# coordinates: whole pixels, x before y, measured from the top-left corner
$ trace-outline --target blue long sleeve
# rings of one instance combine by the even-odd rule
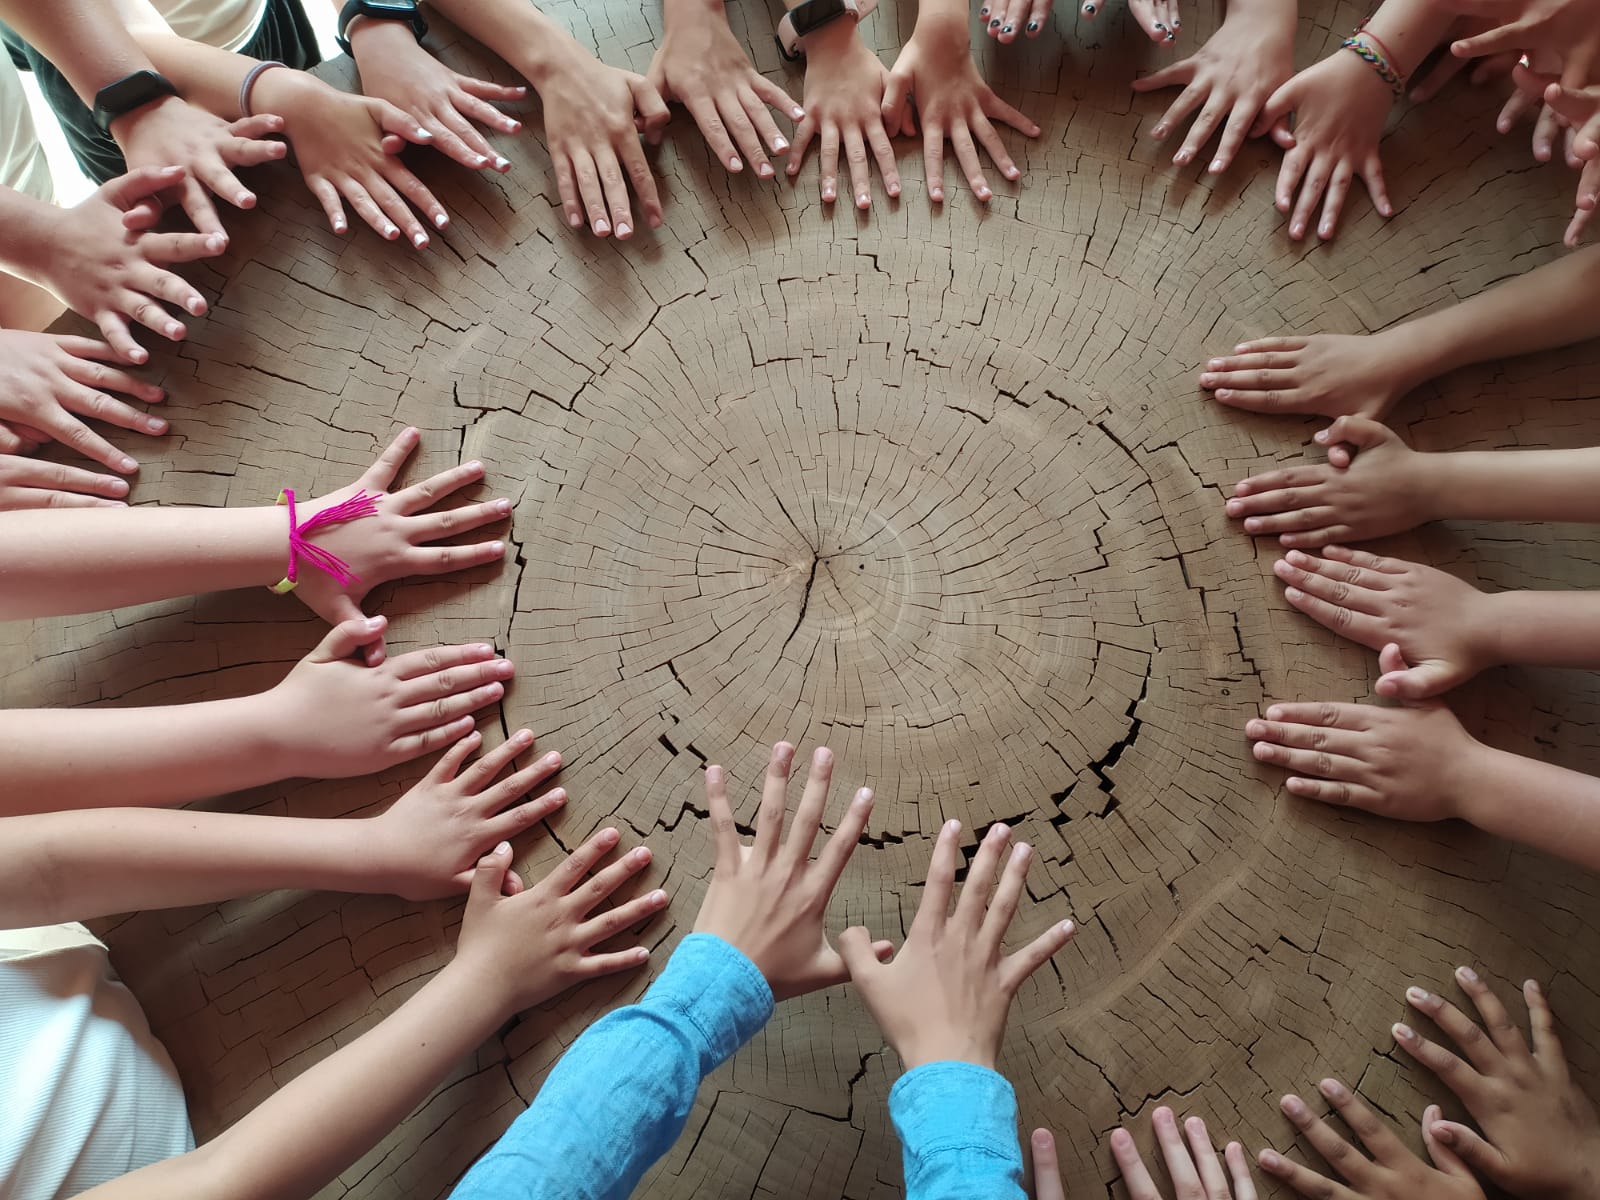
[[[709,934],[686,936],[641,1002],[609,1013],[580,1036],[554,1068],[531,1106],[468,1172],[452,1194],[452,1200],[624,1200],[650,1165],[670,1148],[682,1132],[701,1082],[764,1026],[774,1009],[772,991],[754,964],[731,945]]]
[[[1022,1156],[1017,1136],[1017,1108],[1014,1090],[1004,1076],[971,1063],[933,1062],[907,1072],[894,1084],[889,1097],[890,1115],[902,1145],[907,1200],[1024,1200]]]

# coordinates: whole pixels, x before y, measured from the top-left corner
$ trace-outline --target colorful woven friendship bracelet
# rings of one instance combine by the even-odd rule
[[[297,587],[299,562],[302,558],[327,574],[343,587],[359,580],[345,561],[336,555],[307,541],[305,536],[313,530],[329,525],[357,520],[375,515],[381,494],[369,494],[363,489],[347,500],[317,513],[302,525],[297,524],[294,490],[283,489],[275,503],[288,506],[289,526],[289,555],[285,578],[268,589],[275,594],[285,594]]]
[[[1404,93],[1404,79],[1393,67],[1383,54],[1359,39],[1365,35],[1359,33],[1355,36],[1345,39],[1342,43],[1342,48],[1351,51],[1370,65],[1390,88],[1394,95],[1399,96]]]

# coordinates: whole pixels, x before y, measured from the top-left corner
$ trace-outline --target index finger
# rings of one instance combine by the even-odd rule
[[[960,857],[958,841],[961,829],[961,821],[953,819],[945,823],[936,842],[925,883],[923,897],[913,921],[911,933],[916,934],[920,928],[927,934],[943,927],[946,922],[958,863]]]
[[[180,204],[196,229],[203,234],[224,234],[224,229],[215,207],[205,189],[192,177],[184,180],[181,186]]]
[[[779,742],[773,747],[763,784],[762,796],[757,814],[754,850],[757,857],[769,863],[775,855],[782,836],[787,808],[787,788],[795,747],[787,742]]]
[[[407,427],[401,431],[359,480],[359,486],[383,492],[390,490],[402,466],[420,441],[420,433],[415,427]]]
[[[798,871],[809,861],[826,806],[834,761],[832,751],[826,747],[818,747],[814,752],[800,802],[783,851],[791,863],[791,868]]]
[[[1119,1128],[1112,1132],[1110,1141],[1112,1152],[1131,1200],[1161,1200],[1161,1196],[1147,1167],[1143,1160],[1131,1135],[1124,1129]],[[1045,1193],[1041,1191],[1038,1200],[1046,1200]]]
[[[1035,1200],[1066,1200],[1061,1178],[1054,1135],[1048,1130],[1041,1128],[1033,1131],[1030,1140],[1035,1187]],[[1116,1154],[1116,1141],[1113,1133],[1113,1153]]]

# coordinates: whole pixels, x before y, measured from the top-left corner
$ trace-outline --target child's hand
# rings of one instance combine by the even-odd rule
[[[1152,41],[1160,44],[1171,43],[1182,26],[1177,0],[1128,0],[1129,11],[1136,23]],[[1093,20],[1101,9],[1109,6],[1108,0],[1082,0],[1080,12],[1086,20]]]
[[[1448,0],[1448,6],[1476,20],[1483,31],[1452,42],[1451,51],[1456,57],[1468,59],[1509,53],[1526,54],[1562,62],[1562,81],[1576,88],[1595,81],[1592,72],[1600,56],[1600,0]]]
[[[772,118],[769,107],[798,122],[805,114],[786,92],[754,69],[743,45],[733,35],[722,6],[693,5],[684,9],[668,24],[646,78],[666,101],[677,101],[687,108],[717,160],[731,173],[739,173],[748,161],[761,179],[774,178],[776,173],[763,148],[763,139],[775,155],[790,148]]]
[[[131,407],[106,393],[116,391],[150,404],[164,399],[163,390],[106,364],[117,356],[110,345],[81,337],[0,329],[0,420],[12,429],[14,437],[26,437],[29,441],[52,439],[113,470],[126,474],[136,471],[139,463],[94,432],[81,418],[99,419],[117,427],[152,435],[166,433],[167,422]],[[0,448],[21,449],[20,443]]]
[[[436,149],[469,169],[492,167],[503,174],[511,163],[493,149],[472,122],[510,135],[521,130],[521,123],[493,106],[490,101],[516,102],[526,98],[526,87],[506,86],[460,74],[444,65],[419,43],[405,21],[361,20],[351,28],[349,38],[364,94],[390,103],[432,135]]]
[[[1236,11],[1234,6],[1220,28],[1197,53],[1133,82],[1135,92],[1144,92],[1181,85],[1183,89],[1150,132],[1153,140],[1164,141],[1178,124],[1200,111],[1172,162],[1179,166],[1190,163],[1226,118],[1218,149],[1207,170],[1213,175],[1227,170],[1269,98],[1293,75],[1294,10],[1288,6],[1274,6],[1267,10]]]
[[[1318,1200],[1485,1200],[1481,1187],[1458,1157],[1436,1139],[1440,1111],[1438,1106],[1428,1106],[1423,1117],[1423,1139],[1433,1165],[1421,1159],[1350,1089],[1335,1079],[1324,1079],[1318,1087],[1372,1156],[1369,1160],[1344,1140],[1298,1096],[1288,1095],[1281,1100],[1282,1111],[1314,1147],[1347,1181],[1346,1187],[1267,1148],[1258,1155],[1261,1168],[1303,1195]]]
[[[391,892],[410,900],[424,900],[468,890],[481,857],[542,821],[565,802],[566,794],[560,787],[523,804],[518,801],[561,768],[561,755],[552,751],[497,783],[496,778],[521,754],[531,750],[535,741],[530,731],[522,730],[463,770],[468,758],[482,741],[475,729],[460,737],[425,777],[379,816],[371,819],[373,858],[384,865]],[[505,872],[508,895],[520,890],[515,872]],[[356,668],[381,671],[387,668]]]
[[[509,517],[510,501],[505,498],[451,509],[432,510],[437,503],[484,476],[483,464],[473,461],[396,492],[389,492],[401,467],[421,439],[416,428],[406,428],[355,484],[301,506],[299,514],[302,525],[315,513],[348,500],[363,490],[380,494],[377,513],[372,517],[313,530],[308,540],[344,559],[356,576],[347,589],[323,571],[303,563],[294,594],[331,624],[361,617],[361,602],[372,589],[383,583],[408,576],[445,574],[501,560],[505,552],[504,541],[490,541],[467,545],[430,546],[425,543],[466,533]],[[381,643],[368,662],[381,661]]]
[[[144,168],[111,180],[74,207],[52,210],[48,237],[40,239],[31,247],[38,259],[25,265],[25,277],[49,290],[74,311],[93,321],[114,351],[126,361],[143,364],[150,356],[130,335],[130,319],[169,339],[181,340],[186,328],[162,306],[167,303],[198,317],[206,312],[206,302],[197,290],[167,267],[221,254],[228,244],[224,234],[138,233],[126,228],[125,215],[184,182],[183,168]]]
[[[1384,335],[1317,334],[1300,337],[1271,337],[1238,344],[1230,356],[1209,360],[1199,382],[1221,403],[1252,412],[1301,414],[1312,413],[1334,418],[1348,415],[1379,419],[1421,380],[1408,370],[1398,347],[1392,352]]]
[[[125,480],[114,476],[93,473],[82,469],[9,454],[0,454],[0,512],[36,508],[83,507],[125,507],[124,497],[129,493],[129,486]]]
[[[715,764],[705,768],[705,791],[715,837],[715,871],[693,928],[722,938],[750,959],[764,976],[778,1001],[844,982],[848,975],[843,961],[828,940],[824,923],[827,903],[865,828],[871,809],[871,791],[859,791],[816,861],[810,857],[826,809],[833,761],[830,749],[816,749],[800,804],[784,843],[788,780],[795,747],[779,742],[773,749],[756,818],[754,845],[742,845],[728,797],[725,771]]]
[[[1269,131],[1286,152],[1277,182],[1276,208],[1290,216],[1289,236],[1297,240],[1307,232],[1319,202],[1323,209],[1316,233],[1324,240],[1334,235],[1352,179],[1360,175],[1378,212],[1386,218],[1393,213],[1384,182],[1379,146],[1394,98],[1389,87],[1368,64],[1351,51],[1341,50],[1296,75],[1277,89],[1266,103],[1252,132],[1258,136]],[[1295,113],[1293,134],[1288,132],[1287,117]]]
[[[1294,795],[1402,820],[1428,822],[1460,816],[1475,781],[1477,761],[1485,747],[1467,734],[1448,708],[1438,701],[1421,701],[1398,707],[1322,702],[1273,705],[1245,726],[1256,760],[1291,771],[1285,786]],[[1393,646],[1384,649],[1379,662],[1385,672],[1406,671],[1407,665]]]
[[[1036,38],[1050,19],[1054,0],[990,0],[980,8],[979,16],[987,35],[1006,45],[1015,40],[1018,31],[1025,28],[1027,37]]]
[[[1066,1200],[1065,1190],[1062,1183],[1057,1150],[1053,1133],[1044,1127],[1033,1130],[1030,1139],[1030,1146],[1035,1188],[1034,1200]]]
[[[605,65],[573,41],[538,86],[544,109],[545,136],[568,226],[578,230],[587,222],[593,234],[627,240],[638,227],[630,205],[629,189],[636,195],[646,225],[655,230],[663,223],[662,207],[652,170],[640,143],[641,132],[654,141],[670,118],[667,104],[645,76]]]
[[[467,735],[474,725],[472,714],[500,699],[515,668],[486,645],[462,645],[412,652],[370,666],[353,660],[357,652],[382,640],[386,618],[356,618],[340,623],[274,688],[262,696],[264,732],[284,765],[280,776],[329,779],[367,775],[448,745]],[[492,843],[493,839],[470,852],[468,866]]]
[[[837,199],[840,149],[847,158],[854,201],[858,209],[867,210],[871,202],[869,159],[876,162],[889,197],[898,197],[901,187],[894,152],[883,119],[882,105],[889,77],[881,62],[859,37],[853,20],[846,19],[832,22],[806,37],[806,69],[803,98],[804,116],[798,125],[785,169],[791,179],[798,175],[811,142],[820,135],[819,159],[822,202],[829,205]]]
[[[1380,677],[1373,690],[1386,697],[1419,700],[1445,692],[1495,663],[1495,622],[1481,591],[1435,568],[1328,545],[1323,559],[1295,550],[1275,563],[1274,572],[1285,584],[1288,603],[1329,629],[1377,652],[1394,642],[1410,668]]]
[[[303,71],[280,68],[263,72],[254,88],[254,106],[280,115],[298,167],[311,193],[321,203],[333,232],[343,234],[347,228],[343,201],[348,201],[358,216],[385,238],[393,241],[403,233],[415,248],[428,246],[429,236],[408,205],[408,199],[439,230],[448,225],[448,216],[440,203],[403,162],[398,153],[405,143],[431,145],[434,136],[414,119],[386,101],[342,93]]]
[[[1537,983],[1529,979],[1522,987],[1530,1018],[1533,1046],[1531,1054],[1518,1027],[1490,988],[1471,968],[1459,967],[1455,978],[1472,1000],[1485,1025],[1482,1029],[1447,1000],[1417,987],[1407,989],[1407,1001],[1437,1024],[1465,1054],[1465,1060],[1400,1023],[1393,1027],[1395,1040],[1409,1055],[1434,1072],[1461,1100],[1484,1133],[1447,1120],[1436,1124],[1432,1136],[1510,1195],[1558,1200],[1587,1200],[1600,1193],[1600,1121],[1593,1103],[1572,1078],[1547,1001]]]
[[[1203,1119],[1191,1116],[1183,1125],[1189,1143],[1186,1148],[1172,1110],[1162,1105],[1152,1112],[1152,1125],[1178,1200],[1257,1200],[1257,1192],[1244,1149],[1238,1141],[1228,1142],[1224,1154],[1226,1170],[1212,1143]],[[1130,1200],[1164,1200],[1162,1191],[1156,1185],[1131,1135],[1123,1128],[1112,1132],[1109,1142]],[[1035,1161],[1037,1173],[1037,1137],[1035,1133]],[[1046,1193],[1041,1189],[1039,1200],[1046,1200]]]
[[[1349,466],[1317,465],[1276,470],[1241,481],[1226,504],[1227,516],[1243,520],[1245,533],[1253,535],[1277,534],[1284,547],[1313,548],[1336,542],[1354,542],[1402,532],[1436,518],[1439,496],[1429,455],[1411,451],[1392,430],[1364,417],[1342,417],[1315,439],[1331,448],[1330,457],[1344,445],[1354,445],[1359,451]]]
[[[1016,913],[1031,860],[1031,848],[1024,842],[1012,849],[1000,871],[1011,831],[997,822],[984,838],[952,915],[948,912],[960,855],[958,820],[945,823],[934,848],[921,903],[905,943],[890,963],[881,963],[866,928],[853,926],[840,937],[840,948],[854,985],[906,1070],[937,1061],[962,1061],[994,1069],[1012,999],[1022,983],[1071,939],[1076,929],[1070,920],[1054,924],[1009,957],[1003,951],[1003,941]],[[997,870],[1000,882],[990,898]]]
[[[289,152],[287,146],[268,137],[283,130],[283,121],[276,115],[262,114],[229,123],[175,96],[141,106],[111,123],[111,132],[121,148],[130,172],[179,166],[187,172],[173,193],[199,234],[208,235],[225,233],[207,191],[244,210],[253,207],[257,197],[239,181],[233,170],[281,159]],[[162,207],[152,199],[130,211],[127,220],[129,229],[149,229]]]
[[[999,98],[982,78],[971,58],[969,37],[964,17],[958,24],[919,18],[917,29],[902,50],[888,78],[880,109],[886,131],[915,134],[917,118],[921,120],[926,179],[930,197],[937,204],[943,200],[945,142],[950,141],[961,169],[976,199],[985,203],[993,196],[979,161],[978,146],[982,147],[1008,180],[1015,181],[1021,176],[992,120],[1002,122],[1029,137],[1038,137],[1041,128],[1031,119]],[[870,203],[870,193],[858,191],[858,205],[864,196]],[[893,196],[899,191],[897,180],[889,195]]]
[[[592,876],[588,875],[618,843],[618,831],[609,827],[593,835],[539,883],[525,889],[512,866],[511,846],[503,842],[477,864],[452,969],[473,971],[479,978],[485,994],[498,997],[500,1010],[508,1015],[538,1005],[578,983],[642,966],[649,960],[649,949],[640,945],[621,951],[598,952],[594,948],[662,910],[668,899],[660,889],[593,915],[596,908],[651,862],[650,850],[640,846]]]

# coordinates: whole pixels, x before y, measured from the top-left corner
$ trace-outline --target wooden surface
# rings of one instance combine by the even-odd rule
[[[214,305],[181,348],[156,348],[149,374],[170,388],[171,436],[141,445],[140,502],[246,505],[347,483],[404,421],[427,431],[413,478],[469,455],[491,464],[483,495],[513,496],[515,562],[461,579],[380,592],[398,647],[495,638],[520,671],[490,734],[525,723],[566,756],[567,811],[517,850],[526,874],[608,821],[657,852],[643,887],[668,887],[673,907],[646,935],[663,952],[691,925],[712,855],[698,787],[703,760],[727,763],[748,806],[767,744],[780,737],[837,749],[839,795],[870,781],[880,801],[832,913],[896,937],[915,907],[933,833],[952,815],[976,835],[1001,817],[1040,850],[1016,936],[1072,914],[1079,938],[1018,997],[1004,1059],[1027,1122],[1057,1129],[1072,1196],[1099,1197],[1114,1175],[1103,1135],[1167,1102],[1256,1147],[1294,1144],[1275,1098],[1331,1073],[1356,1082],[1415,1139],[1417,1115],[1441,1090],[1390,1048],[1411,981],[1445,989],[1455,963],[1548,980],[1579,1069],[1598,1068],[1600,885],[1580,872],[1457,827],[1406,827],[1297,801],[1249,757],[1240,728],[1265,699],[1365,698],[1376,664],[1288,608],[1259,548],[1222,517],[1221,491],[1252,471],[1303,459],[1317,421],[1250,417],[1212,405],[1193,384],[1202,359],[1249,335],[1376,329],[1552,259],[1570,205],[1571,175],[1491,132],[1492,99],[1463,90],[1404,118],[1384,149],[1398,214],[1386,224],[1357,196],[1335,244],[1292,246],[1270,204],[1277,153],[1255,142],[1219,181],[1176,170],[1143,134],[1171,96],[1135,100],[1127,81],[1164,60],[1118,11],[1088,27],[1065,11],[1040,41],[980,51],[1000,91],[1044,125],[1037,143],[1009,137],[1026,174],[984,211],[953,185],[944,211],[929,208],[916,146],[900,146],[906,196],[865,216],[819,206],[814,164],[795,186],[724,176],[680,110],[658,156],[668,226],[622,246],[566,230],[537,130],[500,144],[515,166],[504,178],[417,160],[455,220],[428,253],[330,233],[288,167],[261,173],[262,211],[231,219],[231,253],[196,275]],[[115,959],[179,1064],[202,1139],[393,1009],[449,954],[460,904],[279,894],[107,923]],[[705,1085],[685,1135],[639,1190],[647,1197],[892,1197],[901,1180],[884,1098],[898,1068],[855,998],[837,991],[784,1006],[764,1034]],[[321,634],[303,609],[259,591],[0,629],[0,695],[7,705],[154,704],[241,693],[272,684]],[[435,1197],[508,1124],[585,1023],[643,989],[642,976],[590,988],[511,1024],[328,1195]],[[1422,390],[1395,421],[1423,449],[1600,443],[1593,347],[1460,372]],[[1581,767],[1595,761],[1597,689],[1584,673],[1495,671],[1455,697],[1466,723],[1499,745]],[[1390,548],[1494,586],[1600,586],[1593,540],[1579,529],[1450,525],[1391,541]],[[238,810],[334,815],[381,807],[425,770],[420,762],[375,779],[272,787],[217,803]],[[660,24],[655,6],[566,4],[552,10],[610,61],[644,70]],[[1300,62],[1325,54],[1360,14],[1346,3],[1301,21]],[[758,61],[799,95],[759,7],[732,14]],[[864,27],[888,61],[912,18],[891,2]],[[1188,20],[1174,54],[1196,47],[1217,23],[1209,10]]]

